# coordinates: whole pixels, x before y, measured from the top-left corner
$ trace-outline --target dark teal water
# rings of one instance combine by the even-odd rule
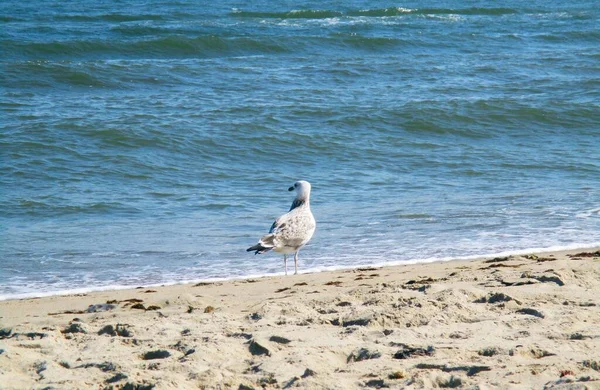
[[[313,183],[312,205],[318,226],[313,242],[301,252],[301,271],[372,264],[414,262],[541,249],[600,245],[600,9],[597,1],[507,1],[500,3],[477,1],[338,2],[284,1],[277,2],[103,1],[56,2],[37,0],[0,3],[0,110],[0,298],[94,289],[282,273],[282,260],[276,255],[253,256],[245,251],[293,201],[286,188],[300,178]]]

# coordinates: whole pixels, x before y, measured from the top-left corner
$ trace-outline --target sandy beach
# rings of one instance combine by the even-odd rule
[[[0,389],[252,389],[271,388],[356,389],[361,388],[596,389],[600,388],[600,248],[582,250],[378,268],[367,267],[349,270],[222,282],[179,285],[7,301],[0,301]]]

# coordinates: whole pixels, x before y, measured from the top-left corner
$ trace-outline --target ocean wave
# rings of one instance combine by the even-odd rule
[[[112,58],[116,55],[127,58],[181,57],[190,56],[204,58],[227,56],[252,55],[285,52],[290,49],[274,38],[226,37],[211,35],[192,37],[177,35],[171,35],[157,38],[130,41],[88,40],[70,40],[46,42],[28,42],[13,40],[5,40],[1,42],[6,54],[14,58],[33,58],[37,59],[52,58],[66,58],[73,59],[81,56],[104,57]]]
[[[56,21],[71,21],[92,22],[96,21],[103,22],[121,22],[144,21],[150,20],[155,21],[164,20],[165,16],[157,14],[135,14],[113,13],[108,13],[104,14],[100,13],[101,14],[60,14],[52,15],[52,19]]]
[[[453,8],[418,8],[414,9],[399,7],[351,10],[345,12],[332,10],[314,10],[310,9],[274,12],[253,11],[233,10],[231,15],[242,18],[288,19],[323,19],[345,17],[386,17],[403,16],[408,14],[415,15],[484,15],[497,16],[520,13],[519,10],[511,8],[492,8],[476,7],[452,9]]]
[[[500,16],[513,14],[517,14],[521,11],[511,8],[492,8],[474,7],[469,8],[461,8],[457,9],[445,8],[429,8],[417,9],[410,13],[426,15],[447,15],[451,14],[458,15],[477,15]]]
[[[234,10],[231,15],[242,18],[256,18],[279,19],[322,19],[340,17],[345,15],[339,11],[321,10],[295,10],[279,12],[248,11],[247,11]]]
[[[142,211],[123,202],[92,202],[81,204],[65,204],[56,199],[15,199],[10,202],[4,202],[0,203],[2,207],[13,211],[5,213],[5,216],[19,216],[26,215],[30,217],[57,217],[79,215],[104,215],[112,213],[125,214],[132,214],[139,213]]]
[[[0,15],[0,22],[4,22],[8,23],[13,22],[20,22],[26,20],[26,19],[10,15]]]

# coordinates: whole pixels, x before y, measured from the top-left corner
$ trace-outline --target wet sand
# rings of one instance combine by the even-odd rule
[[[0,302],[0,389],[230,389],[293,388],[322,389],[397,388],[561,389],[600,388],[600,248],[565,252],[537,253],[522,256],[350,270],[233,281],[144,288]]]

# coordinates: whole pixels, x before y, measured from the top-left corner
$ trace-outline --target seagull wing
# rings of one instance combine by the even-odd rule
[[[269,231],[270,234],[276,234],[280,232],[285,229],[286,225],[285,221],[286,217],[287,214],[276,219],[272,225]]]

